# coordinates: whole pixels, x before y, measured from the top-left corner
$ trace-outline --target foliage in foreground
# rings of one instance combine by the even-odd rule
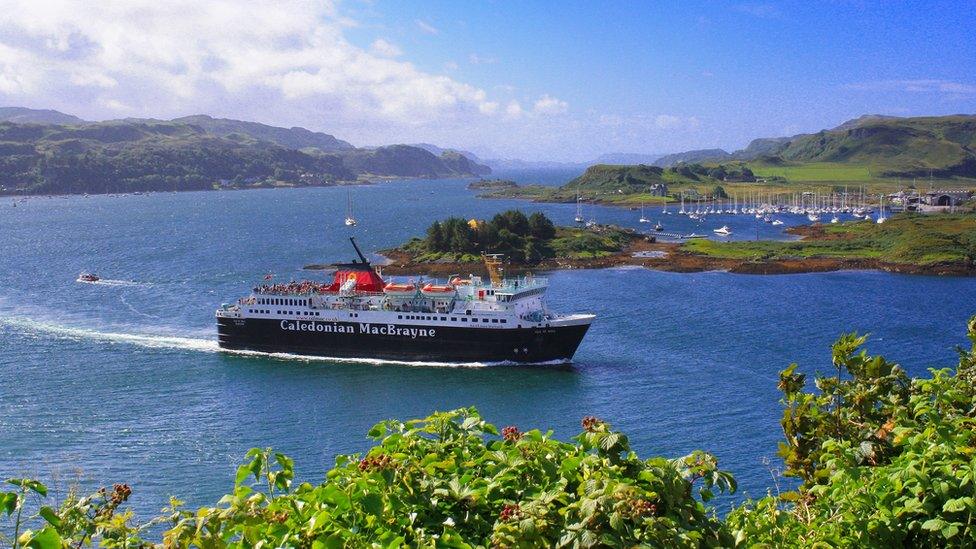
[[[968,324],[973,349],[961,352],[957,369],[933,370],[930,378],[910,379],[899,366],[861,350],[866,337],[846,334],[833,347],[834,376],[816,376],[815,391],[807,392],[806,379],[793,364],[780,374],[785,439],[779,450],[788,474],[800,480],[798,489],[742,504],[721,521],[706,504],[716,490],[733,492],[736,484],[711,455],[700,451],[676,460],[639,458],[629,448],[627,437],[596,418],[583,418],[583,432],[570,443],[554,440],[550,434],[507,427],[500,432],[470,408],[435,414],[423,420],[383,422],[369,432],[377,443],[366,455],[340,456],[324,483],[293,486],[293,463],[287,456],[255,448],[238,469],[233,491],[214,506],[188,511],[175,499],[160,517],[138,525],[124,505],[132,491],[122,483],[84,498],[72,493],[60,505],[26,510],[38,498],[43,503],[48,490],[34,479],[10,479],[11,492],[0,492],[0,511],[13,523],[11,546],[55,549],[96,544],[107,547],[140,547],[148,530],[165,526],[162,544],[168,547],[536,547],[658,546],[707,547],[972,547],[976,539],[976,317]]]
[[[168,515],[154,521],[171,524],[164,536],[165,545],[209,547],[267,545],[273,547],[397,547],[405,544],[426,547],[491,547],[614,546],[637,543],[719,546],[730,542],[719,521],[703,504],[715,489],[732,491],[736,487],[730,475],[719,470],[714,456],[699,451],[678,460],[638,458],[629,448],[627,437],[596,418],[583,418],[583,432],[570,443],[556,441],[550,434],[507,427],[500,432],[471,409],[462,409],[408,422],[386,421],[369,432],[378,444],[364,456],[340,456],[324,484],[292,486],[293,464],[287,456],[256,448],[247,454],[248,461],[238,469],[234,490],[214,507],[186,512],[175,501]],[[119,485],[111,493],[103,492],[91,498],[70,497],[58,510],[43,506],[38,514],[48,525],[20,535],[20,544],[54,548],[97,540],[105,547],[138,545],[144,527],[130,525],[130,515],[118,512],[117,505],[129,497],[129,488]],[[23,497],[34,485],[9,495],[8,512],[21,513]]]

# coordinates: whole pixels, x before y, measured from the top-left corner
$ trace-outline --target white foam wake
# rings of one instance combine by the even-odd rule
[[[0,325],[7,326],[28,334],[53,336],[73,340],[84,340],[128,344],[149,348],[172,349],[180,349],[209,352],[218,352],[219,348],[216,341],[207,339],[172,336],[112,332],[66,326],[58,324],[39,321],[21,317],[0,318]]]
[[[151,283],[133,281],[129,280],[100,279],[92,282],[83,281],[79,280],[78,282],[96,285],[111,286],[124,286],[128,287],[139,286],[151,286]]]
[[[367,358],[330,357],[287,353],[270,353],[257,351],[221,349],[215,340],[210,339],[160,335],[112,332],[73,327],[20,317],[0,317],[0,326],[6,326],[26,334],[51,336],[76,341],[84,340],[105,342],[111,344],[124,344],[153,349],[169,349],[259,357],[291,361],[347,363],[375,365],[395,365],[421,367],[474,368],[497,366],[525,366],[529,364],[508,361],[492,362],[452,362],[390,360]],[[535,366],[550,366],[565,365],[567,362],[558,360],[530,364]]]

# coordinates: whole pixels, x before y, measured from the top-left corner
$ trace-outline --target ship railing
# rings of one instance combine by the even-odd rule
[[[544,277],[520,277],[516,278],[505,278],[500,285],[496,286],[490,284],[484,284],[478,288],[493,289],[497,292],[513,293],[530,289],[539,288],[548,286],[548,278]]]

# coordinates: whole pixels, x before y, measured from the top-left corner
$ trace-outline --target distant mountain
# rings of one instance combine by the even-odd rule
[[[641,165],[611,165],[597,164],[587,168],[583,174],[565,184],[562,188],[574,190],[579,189],[583,191],[600,191],[606,193],[615,193],[620,189],[625,189],[638,187],[643,188],[653,184],[666,183],[664,176],[665,169],[657,166]]]
[[[847,122],[839,127],[844,129],[826,130],[810,135],[795,136],[777,155],[789,162],[833,162],[875,166],[881,176],[925,176],[930,174],[941,177],[957,176],[976,177],[976,115],[955,115],[953,116],[904,118],[869,117]]]
[[[241,142],[209,134],[197,126],[170,122],[146,123],[115,122],[77,126],[22,124],[2,122],[0,126],[0,192],[46,193],[52,194],[120,192],[159,190],[201,190],[220,185],[237,187],[275,182],[294,185],[319,185],[357,178],[337,155],[311,155],[264,141]]]
[[[628,165],[637,165],[642,164],[651,165],[664,156],[663,154],[622,153],[608,153],[600,156],[588,164]]]
[[[731,160],[785,165],[819,162],[843,163],[873,167],[871,172],[883,177],[908,177],[933,175],[939,177],[963,176],[976,178],[976,115],[960,115],[904,118],[874,114],[847,121],[834,128],[811,134],[801,134],[788,137],[762,138],[755,139],[745,148],[730,154],[720,149],[693,151],[664,156],[654,163],[658,166],[701,163],[715,164]]]
[[[682,163],[698,163],[708,161],[721,161],[731,158],[731,154],[722,149],[703,149],[701,150],[695,150],[672,154],[665,155],[657,159],[653,164],[660,167],[670,167]]]
[[[764,157],[769,157],[777,155],[786,148],[794,137],[778,137],[776,138],[759,138],[752,140],[746,148],[732,153],[731,158],[738,160],[755,160]]]
[[[368,176],[413,177],[470,177],[490,174],[490,169],[455,151],[446,150],[438,156],[418,147],[399,145],[371,150],[359,149],[330,135],[299,128],[286,129],[256,123],[198,115],[174,120],[128,119],[91,123],[53,111],[9,108],[2,112],[20,122],[0,122],[0,194],[12,193],[51,194],[210,189],[217,186],[238,188],[259,185],[327,185]],[[70,124],[22,122],[26,119],[37,120],[46,115],[58,120],[71,120]]]
[[[542,170],[554,170],[581,169],[586,167],[590,163],[584,162],[567,162],[545,161],[531,161],[519,159],[487,159],[482,162],[489,166],[495,171]]]
[[[354,172],[370,176],[413,177],[435,178],[448,177],[459,177],[471,175],[486,175],[492,172],[490,168],[474,163],[459,153],[452,151],[446,151],[439,157],[424,149],[408,145],[392,145],[373,149],[358,149],[342,154],[344,165]]]
[[[196,125],[213,134],[224,137],[234,134],[243,134],[258,140],[274,143],[287,148],[294,149],[314,148],[325,152],[351,150],[356,147],[347,142],[325,133],[311,131],[301,127],[283,128],[252,122],[220,118],[214,118],[207,115],[195,115],[174,119],[172,122]]]
[[[484,162],[475,154],[469,151],[456,148],[443,148],[433,144],[425,143],[414,143],[408,145],[410,146],[417,147],[428,151],[437,156],[441,156],[446,152],[456,152],[477,163],[484,164]]]
[[[875,114],[869,114],[867,115],[863,115],[855,119],[849,120],[830,130],[831,131],[839,131],[852,129],[860,126],[866,124],[878,121],[893,120],[897,120],[901,117]]]
[[[0,122],[4,121],[23,124],[31,123],[36,124],[50,124],[73,125],[79,125],[89,123],[80,118],[54,110],[44,109],[33,109],[22,107],[0,107]]]

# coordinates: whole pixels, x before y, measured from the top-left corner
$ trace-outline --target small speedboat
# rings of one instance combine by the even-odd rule
[[[723,225],[723,226],[717,229],[714,229],[713,232],[719,235],[726,236],[730,235],[733,233],[727,225]]]
[[[654,230],[658,232],[663,231],[663,225],[659,222],[655,224],[654,229]]]
[[[783,221],[778,219],[774,219],[771,224],[774,226],[779,226],[784,224],[784,222]]]
[[[101,279],[98,276],[92,273],[82,272],[78,277],[77,282],[91,283],[97,282]]]

